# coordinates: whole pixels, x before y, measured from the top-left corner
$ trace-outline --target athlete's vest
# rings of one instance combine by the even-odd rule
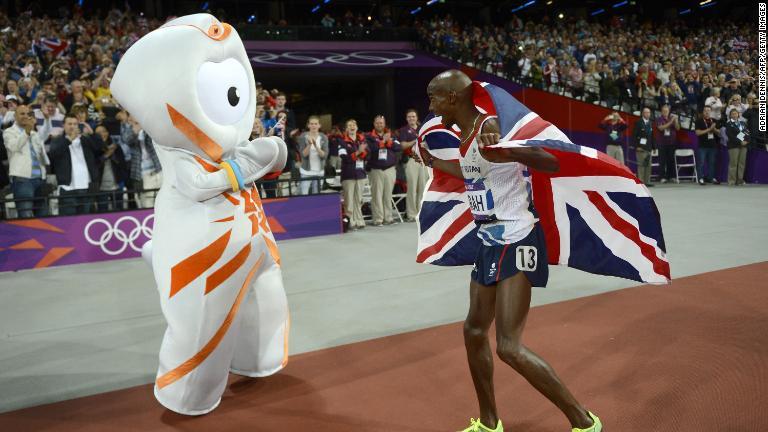
[[[495,116],[485,116],[469,137],[470,142],[461,147],[459,161],[465,181],[467,200],[474,219],[480,226],[478,235],[486,245],[497,245],[514,243],[527,237],[537,220],[531,204],[531,187],[528,169],[525,165],[517,162],[493,163],[483,158],[479,150],[477,136],[484,123]]]

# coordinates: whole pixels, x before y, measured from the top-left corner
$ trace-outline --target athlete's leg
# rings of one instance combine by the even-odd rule
[[[552,368],[542,359],[523,345],[521,339],[531,300],[531,283],[522,271],[499,282],[496,291],[496,312],[497,352],[500,358],[518,372],[534,387],[557,406],[567,417],[573,427],[585,428],[591,425],[592,421],[587,412],[576,400],[570,392],[560,380]]]
[[[492,428],[497,426],[498,418],[495,401],[493,382],[493,357],[488,338],[488,330],[494,318],[495,313],[496,287],[483,285],[473,280],[470,284],[470,308],[464,326],[464,338],[468,361],[480,408],[480,418],[483,424]]]

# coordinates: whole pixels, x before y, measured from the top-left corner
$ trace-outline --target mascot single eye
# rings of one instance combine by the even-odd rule
[[[250,86],[246,70],[241,63],[234,59],[228,59],[218,63],[206,62],[201,65],[198,72],[197,81],[198,98],[204,112],[213,122],[223,125],[231,125],[241,120],[249,105],[250,97]]]

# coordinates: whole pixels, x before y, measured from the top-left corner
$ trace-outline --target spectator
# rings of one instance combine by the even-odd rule
[[[99,190],[103,193],[99,196],[97,207],[100,212],[108,211],[110,206],[112,210],[118,210],[123,209],[123,190],[129,174],[129,168],[122,149],[118,144],[113,142],[111,137],[107,129],[104,125],[98,125],[95,130],[95,135],[103,144],[103,152],[99,159],[98,180],[99,178]]]
[[[83,82],[76,80],[71,83],[71,92],[66,95],[62,101],[65,108],[67,112],[71,111],[72,107],[77,104],[80,104],[86,106],[90,105],[90,101],[85,95]]]
[[[371,203],[373,222],[373,226],[380,226],[394,222],[391,212],[392,208],[392,194],[396,178],[395,166],[397,159],[396,152],[402,151],[400,142],[392,136],[390,130],[386,128],[386,122],[383,115],[377,115],[374,119],[374,128],[366,137],[370,154],[368,163],[371,185]]]
[[[665,183],[670,180],[676,179],[675,166],[675,152],[677,148],[676,137],[676,133],[680,128],[678,117],[676,114],[670,114],[670,109],[669,105],[663,105],[661,109],[661,115],[657,118],[655,123],[658,134],[655,140],[659,149],[660,173],[661,183]]]
[[[17,215],[22,218],[41,217],[47,215],[47,208],[45,200],[45,190],[46,166],[50,164],[42,141],[34,129],[35,121],[28,105],[20,105],[16,110],[15,123],[3,132],[3,141],[8,155],[10,180],[13,197],[16,202]]]
[[[747,121],[747,125],[748,133],[751,139],[750,143],[753,148],[758,148],[762,150],[768,150],[768,140],[766,140],[766,131],[759,131],[759,125],[760,117],[759,119],[758,101],[754,94],[750,94],[747,98],[749,107],[742,115]]]
[[[326,13],[322,19],[321,22],[321,26],[327,28],[333,28],[335,25],[335,19],[328,13]]]
[[[4,100],[4,104],[7,110],[3,117],[2,123],[2,127],[5,128],[13,124],[15,120],[15,112],[19,104],[19,100],[18,97],[12,94],[10,94],[5,96]]]
[[[64,114],[58,109],[58,100],[54,94],[46,95],[41,108],[34,111],[37,131],[41,139],[44,143],[63,134]]]
[[[606,153],[611,157],[623,164],[625,163],[624,156],[623,147],[622,147],[624,132],[627,128],[626,122],[621,117],[618,112],[613,112],[606,116],[598,126],[606,132]]]
[[[699,182],[702,186],[706,182],[717,184],[718,182],[715,170],[717,154],[718,152],[716,135],[718,128],[718,122],[711,117],[711,107],[705,106],[700,117],[696,120],[695,127],[695,133],[698,138],[698,144],[699,148],[698,155],[699,166],[698,168]]]
[[[742,103],[741,94],[733,94],[730,99],[728,105],[725,109],[725,113],[729,113],[734,109],[738,111],[740,116],[739,119],[741,121],[745,121],[743,114],[749,106],[746,104]]]
[[[366,180],[365,163],[369,157],[368,144],[364,135],[358,132],[358,126],[356,120],[350,119],[346,122],[344,134],[336,137],[341,163],[341,173],[342,191],[344,203],[344,214],[349,220],[349,226],[351,230],[365,228],[365,224],[361,208],[362,204],[363,190]]]
[[[708,97],[705,102],[705,106],[709,106],[710,108],[711,118],[719,123],[722,118],[723,107],[724,107],[722,100],[720,98],[720,90],[717,88],[713,88],[712,91],[711,96]]]
[[[298,139],[299,151],[301,155],[301,163],[300,174],[303,179],[309,178],[310,180],[302,180],[300,189],[302,195],[306,195],[311,191],[313,193],[320,193],[322,180],[324,173],[325,162],[328,154],[328,139],[326,135],[320,131],[320,121],[318,116],[310,116],[307,123],[308,130],[300,135]]]
[[[749,141],[746,124],[740,120],[740,113],[735,108],[728,111],[728,120],[725,127],[728,140],[727,144],[729,156],[728,179],[728,185],[742,185],[744,182],[744,172],[746,163],[747,145]]]
[[[153,207],[157,189],[162,186],[162,168],[151,138],[132,116],[128,116],[121,125],[121,139],[130,147],[130,168],[129,173],[132,186],[136,191],[135,199],[140,208],[149,208]]]
[[[428,170],[418,159],[418,149],[416,146],[418,138],[418,132],[420,125],[418,118],[418,112],[414,109],[409,109],[406,113],[406,124],[397,131],[397,137],[401,144],[403,151],[403,156],[406,160],[405,165],[405,171],[407,186],[406,209],[406,221],[414,223],[420,210],[420,206],[428,177]]]
[[[93,200],[89,193],[97,191],[98,181],[98,158],[103,150],[101,141],[96,138],[80,134],[77,118],[71,114],[66,114],[64,121],[64,134],[52,140],[50,146],[49,155],[59,188],[59,215],[69,215],[90,213]]]
[[[299,131],[296,127],[295,115],[294,115],[293,111],[286,106],[287,100],[285,93],[281,92],[277,92],[275,96],[275,105],[274,110],[277,112],[281,112],[281,111],[286,113],[286,120],[285,125],[288,132],[287,136],[293,136]]]
[[[650,182],[652,166],[652,153],[656,148],[653,131],[653,123],[650,118],[651,112],[649,108],[645,107],[642,111],[641,118],[635,124],[633,130],[632,142],[636,152],[637,169],[638,177],[646,186],[651,187],[654,185]]]

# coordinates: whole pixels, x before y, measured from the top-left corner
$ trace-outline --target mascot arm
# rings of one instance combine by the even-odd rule
[[[287,159],[287,148],[285,143],[282,139],[273,136],[258,138],[249,142],[243,142],[235,148],[235,160],[239,165],[246,183],[250,183],[259,179],[270,173],[282,171],[285,166]]]
[[[214,172],[207,172],[192,159],[183,158],[175,160],[176,185],[179,192],[195,201],[201,202],[214,197],[226,191],[233,190],[225,171],[221,170]]]

